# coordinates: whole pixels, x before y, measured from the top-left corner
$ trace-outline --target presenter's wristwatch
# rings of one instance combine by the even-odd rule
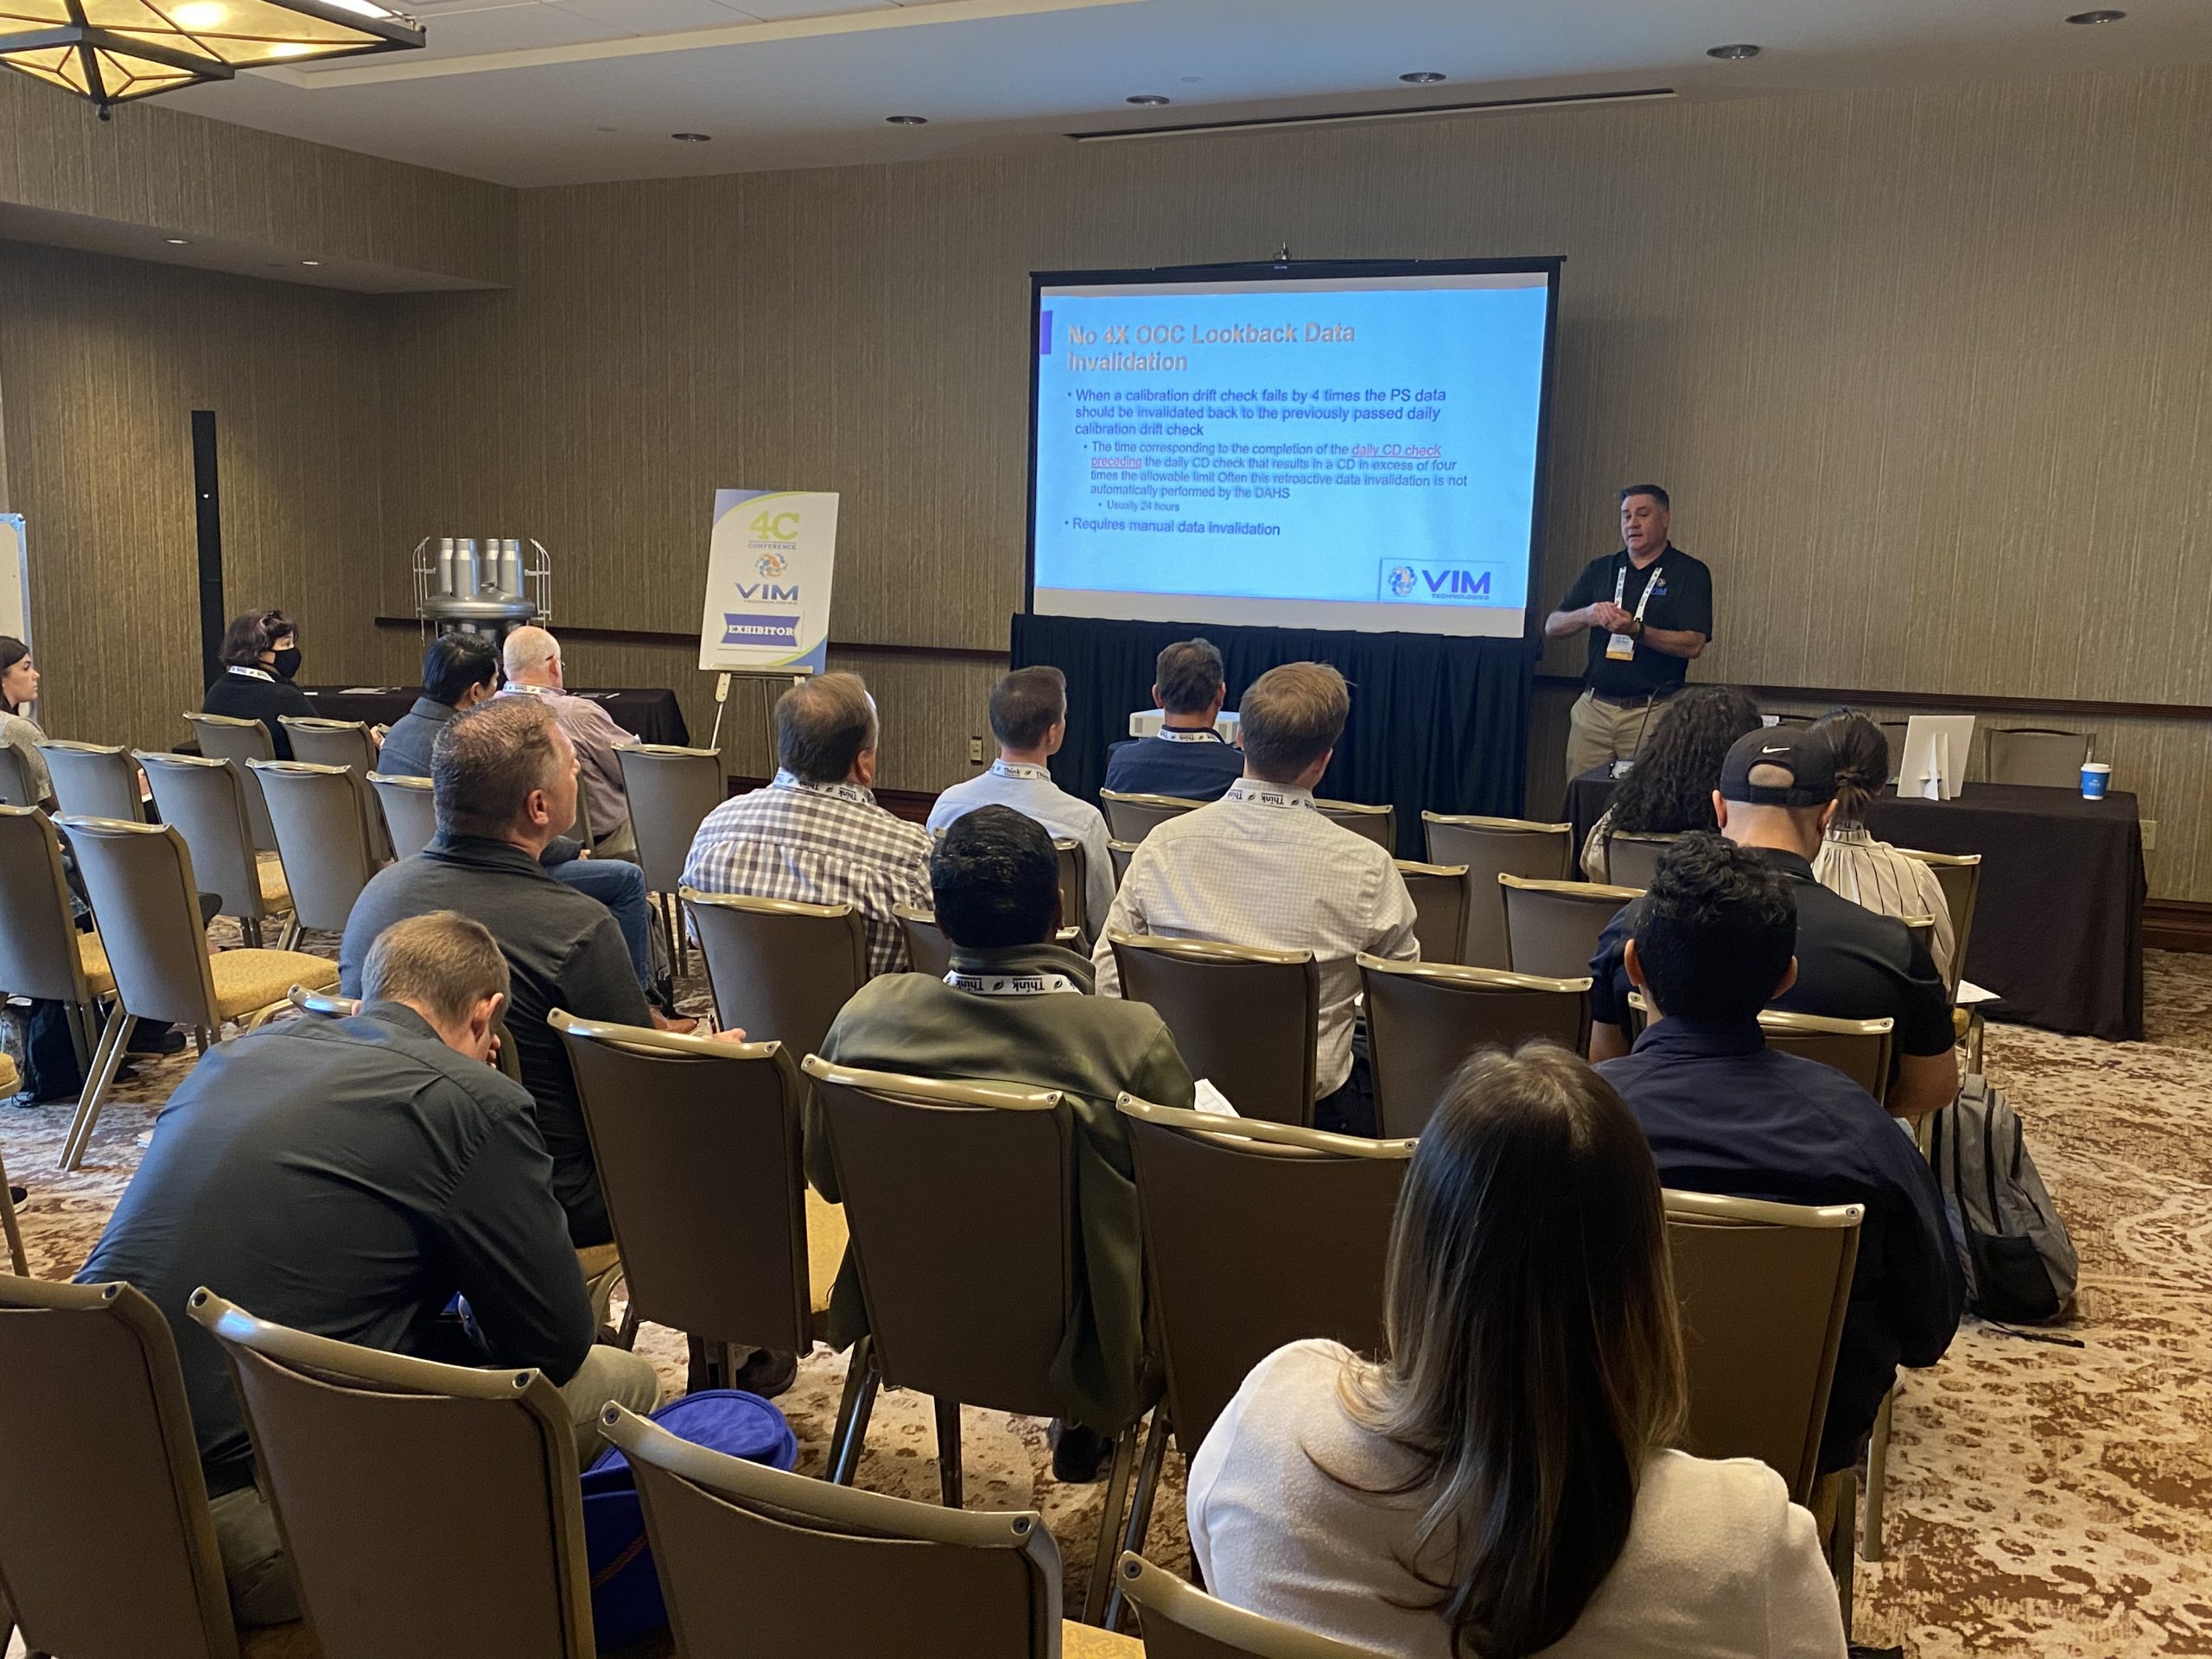
[[[1641,617],[1631,617],[1630,638],[1640,638],[1645,631],[1645,623]]]

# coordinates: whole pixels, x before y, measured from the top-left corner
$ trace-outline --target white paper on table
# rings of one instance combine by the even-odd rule
[[[1200,1077],[1194,1082],[1194,1106],[1196,1110],[1205,1114],[1235,1118],[1241,1116],[1229,1101],[1207,1078]]]
[[[2002,1000],[2001,995],[1961,979],[1957,988],[1955,1002],[1957,1007],[1967,1007]]]

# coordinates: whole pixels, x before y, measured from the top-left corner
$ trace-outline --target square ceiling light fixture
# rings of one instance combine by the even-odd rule
[[[231,79],[238,69],[423,47],[425,35],[417,21],[374,0],[0,0],[0,62],[97,103],[103,120],[114,105],[191,85]]]

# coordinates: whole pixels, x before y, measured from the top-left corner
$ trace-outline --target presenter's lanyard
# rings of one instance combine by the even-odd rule
[[[978,995],[1000,997],[1014,997],[1065,994],[1083,995],[1081,988],[1065,975],[1050,972],[1014,975],[969,975],[956,971],[947,972],[944,981],[949,987]]]
[[[1618,661],[1632,660],[1635,652],[1636,635],[1617,632],[1608,635],[1605,654],[1609,659]],[[1660,586],[1663,568],[1663,556],[1653,566],[1633,615],[1634,620],[1640,625],[1643,622],[1645,612],[1655,590]],[[1617,573],[1614,606],[1619,607],[1623,600],[1630,561],[1625,560]]]

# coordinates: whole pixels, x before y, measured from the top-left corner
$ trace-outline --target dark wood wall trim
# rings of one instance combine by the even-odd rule
[[[2212,902],[2154,898],[2145,900],[2143,918],[2143,937],[2145,948],[2212,955]]]
[[[1970,713],[1989,711],[2015,714],[2053,714],[2086,718],[2113,717],[2212,722],[2212,705],[2045,698],[1741,683],[1740,689],[1758,698],[1859,706],[1916,706],[1932,712],[1944,710]],[[1573,689],[1583,683],[1580,676],[1537,674],[1535,683],[1548,689]]]
[[[1009,653],[1003,649],[831,640],[830,650],[907,657],[998,663],[1007,662]],[[556,623],[555,631],[562,637],[582,641],[696,648],[699,638],[696,632],[601,627]],[[373,621],[378,628],[415,631],[424,626],[418,619],[378,615]]]

